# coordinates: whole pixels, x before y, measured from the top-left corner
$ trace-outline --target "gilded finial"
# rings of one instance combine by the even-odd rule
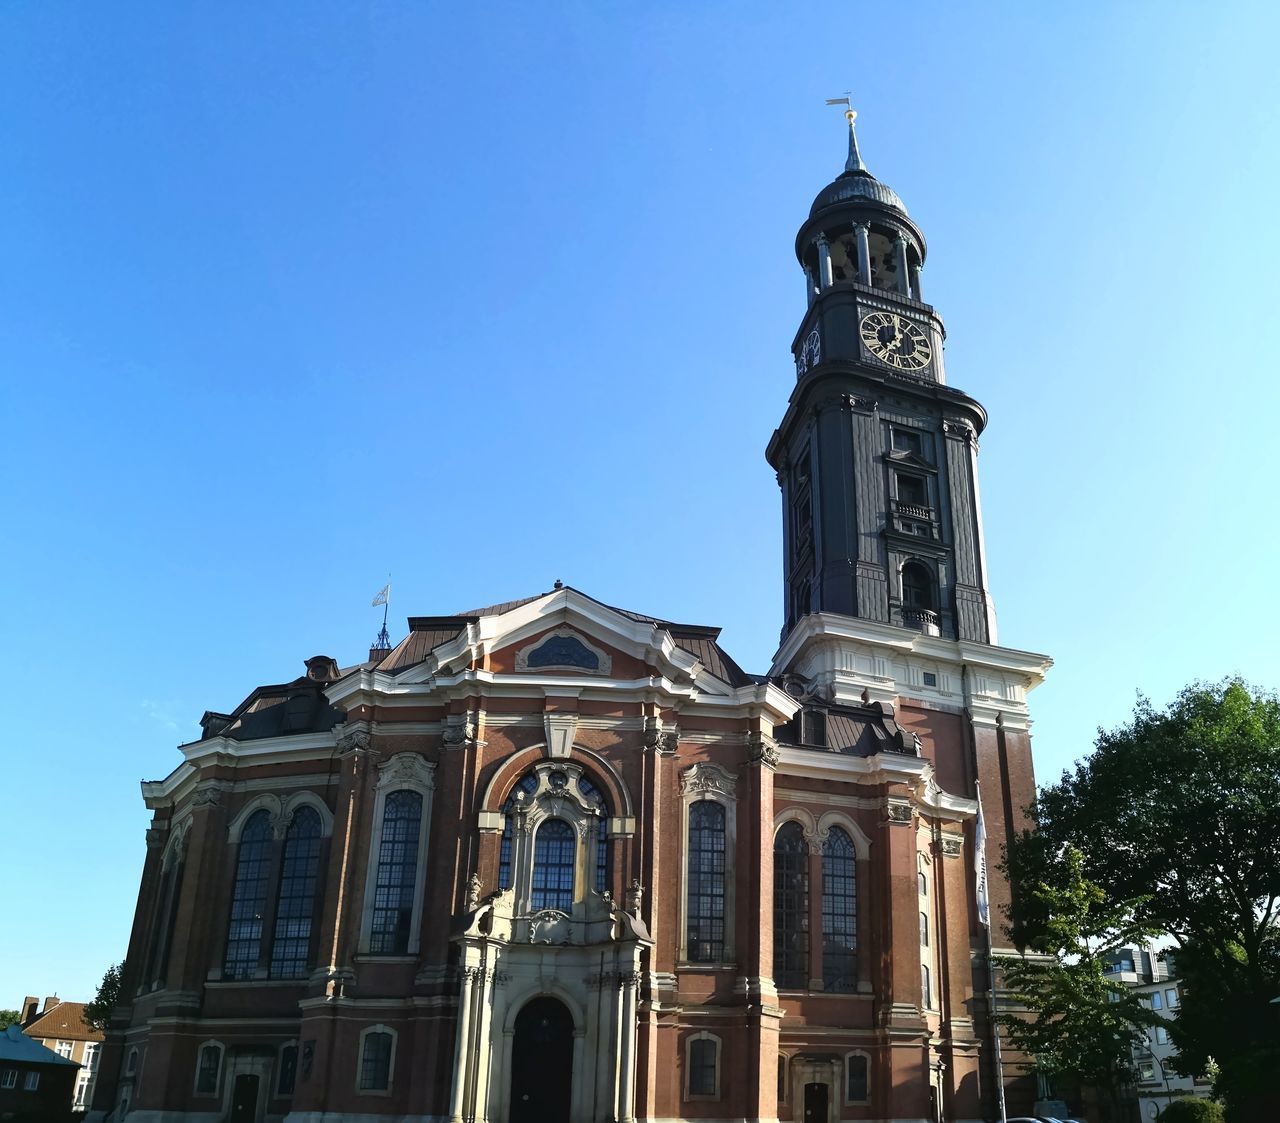
[[[826,105],[842,105],[846,107],[845,116],[849,126],[848,155],[845,166],[845,174],[856,173],[869,174],[860,154],[856,135],[855,124],[857,113],[852,107],[847,90],[845,98],[827,99]]]

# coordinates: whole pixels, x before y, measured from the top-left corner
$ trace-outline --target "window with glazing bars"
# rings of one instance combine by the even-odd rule
[[[602,792],[586,777],[581,777],[578,782],[578,786],[585,799],[601,813],[597,823],[596,864],[595,887],[598,892],[603,892],[608,886],[609,860],[608,816],[609,810]]]
[[[571,911],[573,902],[576,847],[575,833],[569,823],[559,819],[548,819],[539,826],[535,838],[530,905],[532,910],[553,909],[567,913]]]
[[[272,832],[269,813],[264,809],[252,815],[241,831],[224,963],[224,978],[244,981],[254,976],[260,958],[271,853]]]
[[[216,1095],[218,1088],[218,1080],[221,1064],[222,1051],[218,1045],[212,1044],[206,1044],[201,1048],[197,1075],[196,1094],[201,1095]]]
[[[822,864],[823,985],[826,991],[854,991],[857,984],[856,953],[856,854],[851,837],[841,827],[832,827],[824,844]]]
[[[717,1046],[716,1041],[704,1038],[695,1040],[690,1043],[688,1089],[690,1096],[712,1096],[716,1095],[717,1075]]]
[[[774,858],[774,978],[777,986],[789,989],[805,988],[808,984],[808,915],[809,903],[808,880],[808,846],[799,823],[792,821],[783,825],[775,835]]]
[[[726,823],[724,806],[714,801],[702,800],[692,804],[689,814],[687,882],[687,924],[686,939],[688,960],[692,962],[717,962],[724,957],[725,915]]]
[[[312,807],[303,806],[296,811],[285,839],[272,947],[270,974],[272,978],[299,978],[305,976],[309,959],[321,841],[321,821],[318,812]]]
[[[388,793],[385,802],[374,893],[370,943],[370,952],[374,954],[403,954],[407,951],[415,889],[423,797],[417,792],[400,790]]]
[[[536,774],[530,773],[523,778],[512,791],[503,805],[504,825],[500,851],[499,888],[504,889],[510,888],[512,884],[512,864],[513,813],[517,803],[517,797],[521,794],[530,795],[538,788],[538,779]]]
[[[361,1066],[359,1086],[361,1090],[388,1090],[389,1084],[392,1038],[390,1033],[378,1031],[365,1034]]]

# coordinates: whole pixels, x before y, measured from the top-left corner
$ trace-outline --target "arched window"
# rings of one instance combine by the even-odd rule
[[[708,1033],[702,1032],[693,1037],[688,1043],[687,1056],[687,1096],[691,1098],[695,1097],[716,1098],[719,1094],[718,1064],[719,1058],[719,1039]]]
[[[320,816],[314,808],[304,805],[295,812],[285,839],[271,954],[270,975],[274,978],[302,978],[307,972],[313,923],[322,827]]]
[[[823,845],[822,867],[823,871],[822,908],[823,940],[823,973],[824,989],[828,991],[854,991],[857,985],[856,948],[856,853],[852,839],[846,831],[837,826],[832,826]]]
[[[576,853],[576,841],[574,829],[564,820],[552,818],[545,821],[539,827],[535,838],[530,905],[532,910],[553,909],[566,913],[571,912],[574,896]]]
[[[607,890],[610,862],[610,846],[608,832],[608,807],[603,794],[586,776],[579,777],[578,788],[586,800],[599,811],[600,817],[597,821],[596,855],[594,884],[598,893]]]
[[[509,889],[512,885],[512,864],[513,814],[520,801],[520,797],[531,795],[537,790],[539,783],[537,774],[531,772],[522,778],[509,795],[502,808],[505,817],[500,854],[499,883],[500,889]]]
[[[362,1033],[358,1087],[360,1091],[388,1091],[390,1087],[394,1042],[394,1034],[383,1026],[376,1026]]]
[[[926,912],[919,912],[919,928],[920,942],[923,947],[929,947],[929,939],[928,918]]]
[[[711,800],[701,800],[692,804],[689,811],[687,901],[687,953],[690,962],[718,962],[724,957],[725,933],[726,825],[724,805]]]
[[[408,948],[415,891],[423,797],[418,791],[396,790],[386,796],[374,889],[374,902],[370,935],[370,952],[374,954],[405,954]]]
[[[254,977],[260,959],[269,873],[272,833],[270,813],[264,809],[252,814],[241,831],[224,963],[224,977],[233,980],[246,980]]]
[[[922,973],[921,978],[922,991],[921,1004],[923,1008],[928,1009],[932,1007],[931,973],[928,965],[922,964],[921,969]]]
[[[864,1053],[851,1053],[846,1056],[846,1090],[845,1099],[847,1103],[863,1103],[869,1100],[869,1057]]]
[[[918,882],[918,894],[921,896],[927,896],[927,878],[924,872],[920,871],[917,876]]]
[[[223,1053],[223,1046],[218,1042],[206,1042],[200,1049],[198,1060],[195,1094],[202,1096],[217,1096]]]
[[[808,981],[809,896],[808,891],[808,847],[800,823],[793,821],[784,824],[775,835],[774,858],[774,973],[776,986],[789,989],[806,988]]]
[[[932,576],[928,569],[920,562],[912,561],[906,563],[902,569],[902,600],[904,607],[925,610],[935,610],[934,585]]]

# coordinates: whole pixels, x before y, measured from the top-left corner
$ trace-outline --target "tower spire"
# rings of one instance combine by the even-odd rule
[[[849,126],[848,155],[845,166],[845,173],[858,173],[869,174],[860,154],[856,133],[855,124],[857,113],[850,107],[845,114]]]

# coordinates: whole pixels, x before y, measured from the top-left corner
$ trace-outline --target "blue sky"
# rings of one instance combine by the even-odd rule
[[[1130,711],[1138,689],[1163,702],[1187,681],[1237,672],[1267,687],[1280,684],[1275,591],[1277,152],[1276,8],[1262,4],[581,4],[527,5],[330,4],[9,4],[0,9],[0,367],[3,666],[10,707],[3,734],[0,1008],[29,992],[85,999],[127,943],[148,821],[136,783],[168,774],[204,709],[229,710],[256,684],[292,679],[313,653],[358,661],[380,624],[369,598],[394,571],[393,622],[528,595],[560,578],[608,602],[679,620],[723,625],[723,642],[748,669],[765,670],[777,640],[781,605],[779,499],[762,451],[794,382],[788,347],[804,306],[792,240],[814,194],[842,168],[843,120],[822,101],[852,89],[868,166],[901,194],[931,243],[923,290],[948,322],[948,377],[990,410],[979,466],[1002,643],[1051,654],[1057,665],[1033,699],[1038,778],[1048,781]]]

